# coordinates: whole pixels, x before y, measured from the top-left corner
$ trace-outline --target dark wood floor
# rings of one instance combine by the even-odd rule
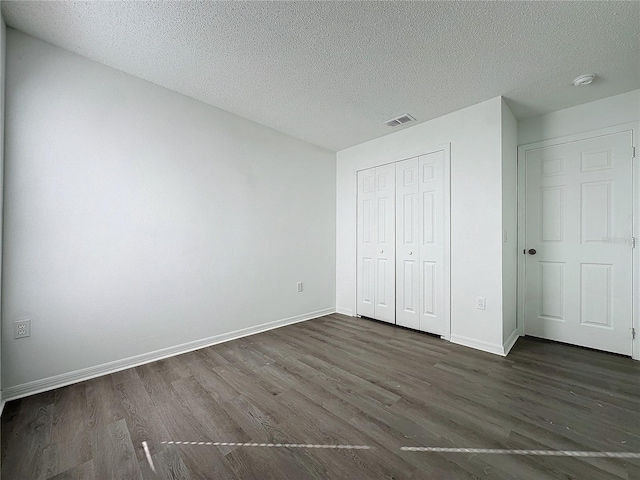
[[[478,448],[640,452],[640,363],[618,356],[527,338],[520,339],[507,359],[451,344],[430,336],[368,320],[333,315],[252,336],[8,403],[2,416],[2,479],[293,479],[581,479],[640,479],[640,459],[584,458],[400,451],[401,446],[469,447]],[[354,450],[162,444],[168,441],[258,442],[366,445],[370,450]],[[152,472],[142,444],[147,442],[157,474]]]

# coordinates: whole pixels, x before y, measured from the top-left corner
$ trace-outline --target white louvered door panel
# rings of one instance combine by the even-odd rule
[[[396,323],[402,326],[419,330],[420,293],[419,256],[420,252],[418,210],[418,157],[396,163]]]

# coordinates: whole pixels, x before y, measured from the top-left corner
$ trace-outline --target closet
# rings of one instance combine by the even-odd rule
[[[449,145],[419,156],[358,172],[357,215],[357,314],[362,316],[448,337],[449,314]]]
[[[357,291],[358,307],[357,314],[395,324],[396,311],[395,302],[396,298],[395,287],[395,260],[396,250],[395,246],[396,232],[395,220],[396,186],[396,168],[394,163],[358,172],[358,265],[357,274],[359,278]]]

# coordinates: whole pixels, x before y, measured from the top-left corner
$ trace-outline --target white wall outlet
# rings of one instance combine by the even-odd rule
[[[476,308],[481,310],[485,310],[486,308],[486,298],[484,297],[477,297],[476,300]]]
[[[14,322],[14,337],[15,339],[27,337],[31,335],[31,319],[26,319],[24,320],[19,320]]]
[[[297,292],[299,293],[303,291],[303,283],[301,282],[297,282]]]

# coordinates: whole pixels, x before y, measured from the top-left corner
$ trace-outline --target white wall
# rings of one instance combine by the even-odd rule
[[[335,154],[9,29],[8,39],[4,278],[3,286],[3,381],[10,387],[277,320],[335,309]],[[10,333],[14,320],[31,318],[32,337],[15,341]],[[296,294],[296,281],[304,281],[304,293]]]
[[[3,201],[3,187],[4,183],[3,179],[4,169],[4,121],[5,99],[5,67],[6,45],[6,26],[2,15],[0,12],[0,252],[2,247]],[[0,414],[4,404],[2,392],[2,354],[1,347],[2,333],[0,330]],[[0,319],[2,310],[1,283],[2,259],[0,254]]]
[[[636,157],[634,165],[634,236],[640,239],[640,168],[637,168],[640,155],[640,89],[533,118],[520,121],[518,125],[518,144],[523,145],[572,135],[585,133],[600,129],[619,126],[625,129],[632,128],[634,144],[636,148]],[[636,332],[640,332],[640,251],[637,247],[634,252],[634,324]],[[640,360],[640,333],[634,341],[633,352],[633,357]]]
[[[341,313],[355,315],[356,291],[355,271],[356,263],[356,171],[414,156],[424,152],[427,148],[451,142],[451,298],[452,340],[499,353],[503,347],[502,246],[502,99],[500,97],[338,152],[337,157],[337,198],[336,307]],[[487,297],[487,308],[483,311],[475,308],[476,296]]]
[[[638,121],[640,114],[640,89],[574,107],[553,112],[549,114],[523,120],[518,123],[518,145],[522,145],[590,131],[602,128]]]
[[[507,352],[518,337],[516,321],[517,313],[517,262],[518,258],[517,231],[517,138],[518,125],[515,118],[503,98],[502,105],[502,130],[501,134],[502,148],[502,212],[503,234],[502,270],[503,306],[503,343]]]

